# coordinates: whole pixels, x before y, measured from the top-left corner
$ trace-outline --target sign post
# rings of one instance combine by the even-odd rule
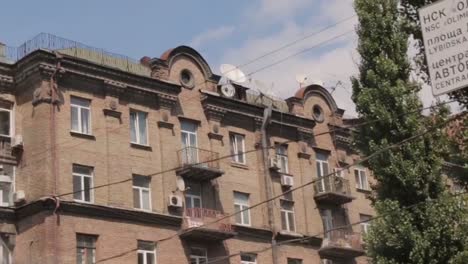
[[[419,17],[422,31],[427,63],[432,87],[432,92],[435,97],[449,92],[468,87],[468,0],[442,0],[419,9]]]

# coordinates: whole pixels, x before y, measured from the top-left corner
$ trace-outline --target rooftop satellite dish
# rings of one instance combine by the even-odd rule
[[[295,76],[296,80],[300,85],[301,86],[306,83],[306,82],[308,78],[308,76],[304,74],[298,74]]]
[[[255,88],[261,95],[269,98],[272,99],[271,97],[276,97],[276,96],[272,89],[273,88],[273,84],[270,86],[267,84],[259,80],[254,80]]]
[[[185,191],[185,182],[183,178],[179,176],[178,176],[176,180],[177,189],[180,191]]]
[[[222,64],[220,67],[220,69],[222,76],[232,82],[243,83],[247,80],[245,75],[240,69],[233,65],[227,64]]]

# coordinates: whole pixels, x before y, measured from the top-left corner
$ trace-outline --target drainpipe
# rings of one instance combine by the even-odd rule
[[[264,166],[264,175],[265,181],[266,197],[268,200],[273,197],[272,188],[272,184],[270,172],[269,167],[269,147],[267,131],[267,126],[271,123],[272,109],[272,104],[264,109],[263,122],[262,121],[261,133],[262,141],[261,141]],[[276,246],[276,229],[274,212],[273,201],[270,201],[267,203],[268,217],[268,222],[270,229],[273,233],[271,241],[272,247],[272,254],[273,264],[278,264],[278,250]]]

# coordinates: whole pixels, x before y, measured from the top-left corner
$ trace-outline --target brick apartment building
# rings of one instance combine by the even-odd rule
[[[290,99],[272,101],[252,92],[246,87],[234,83],[235,93],[226,95],[220,91],[219,78],[199,53],[190,47],[182,46],[166,51],[160,58],[144,58],[139,62],[43,34],[15,50],[15,58],[9,58],[8,47],[0,45],[0,192],[0,230],[2,263],[30,264],[43,263],[207,263],[274,263],[281,264],[350,263],[366,263],[361,236],[368,226],[358,225],[328,232],[323,231],[370,218],[374,214],[366,195],[370,193],[371,175],[365,167],[355,166],[329,177],[320,177],[356,161],[359,157],[349,148],[349,130],[342,129],[348,122],[328,91],[318,84],[301,88]],[[221,218],[310,181],[314,183],[275,200],[226,219]],[[264,111],[268,102],[274,105],[270,123],[264,123]],[[275,249],[251,254],[270,247],[274,243],[280,243]],[[262,138],[270,148],[263,152]],[[235,255],[229,259],[218,259],[229,255]],[[292,239],[298,240],[291,243],[281,243]],[[183,181],[186,190],[180,189]]]

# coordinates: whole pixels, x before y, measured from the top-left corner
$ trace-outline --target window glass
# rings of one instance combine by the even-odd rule
[[[258,263],[256,261],[256,255],[252,254],[241,254],[241,264],[254,264]]]
[[[94,264],[96,260],[95,258],[96,250],[96,236],[77,234],[77,250],[76,254],[77,260],[77,264]]]
[[[151,195],[150,184],[151,178],[146,176],[137,175],[133,175],[133,190],[134,208],[147,210],[151,210]]]
[[[147,113],[139,111],[136,111],[132,110],[130,112],[131,142],[137,144],[144,145],[148,145],[147,126]]]
[[[78,165],[73,165],[73,182],[74,198],[76,201],[87,202],[93,202],[93,189],[91,189],[93,186],[93,181],[92,168]]]
[[[244,136],[239,134],[231,134],[230,137],[231,152],[232,156],[232,161],[236,162],[237,163],[245,164],[245,147],[244,149],[245,144],[244,140]]]
[[[142,241],[138,241],[138,252],[137,250],[138,256],[138,264],[155,264],[156,258],[156,254],[155,243],[153,242]]]
[[[250,225],[250,210],[246,210],[249,206],[249,194],[245,193],[238,192],[234,192],[234,208],[235,212],[243,211],[235,215],[236,222],[237,224],[246,225]]]
[[[71,97],[71,130],[75,132],[86,134],[91,134],[91,128],[90,107],[90,100],[80,98],[76,97]]]
[[[11,111],[9,110],[4,109],[0,109],[0,135],[7,136],[11,136],[10,134],[11,128],[10,130],[11,115]]]

